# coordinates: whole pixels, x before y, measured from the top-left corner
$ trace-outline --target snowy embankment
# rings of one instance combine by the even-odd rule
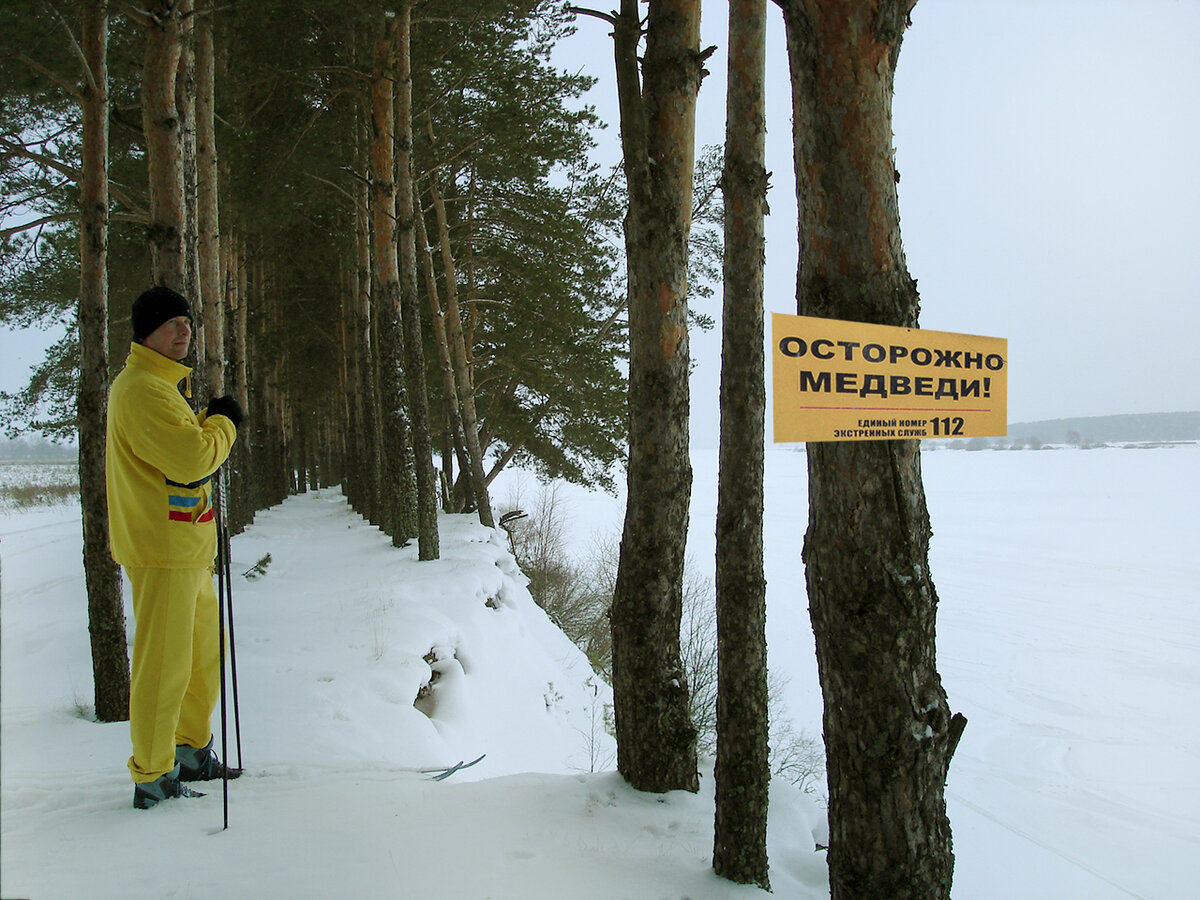
[[[699,794],[644,795],[629,789],[612,771],[615,748],[603,725],[610,689],[593,676],[586,659],[533,603],[502,536],[462,516],[442,517],[440,561],[417,562],[415,547],[399,549],[352,512],[336,490],[298,496],[263,514],[233,542],[236,642],[245,777],[230,784],[230,829],[222,832],[221,785],[209,784],[207,797],[135,812],[125,761],[129,753],[127,725],[90,721],[91,678],[77,506],[0,516],[3,732],[1,896],[46,900],[171,898],[505,898],[569,900],[670,897],[717,900],[767,895],[722,881],[710,869],[713,806],[711,770]],[[828,896],[823,854],[813,852],[824,815],[806,795],[780,782],[772,799],[772,879],[777,896],[802,899]],[[417,770],[484,755],[482,763],[437,784]],[[266,574],[252,581],[239,576],[270,553]]]

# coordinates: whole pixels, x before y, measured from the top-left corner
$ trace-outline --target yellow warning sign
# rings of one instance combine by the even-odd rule
[[[949,438],[1005,435],[1007,427],[1007,339],[772,313],[774,442]]]

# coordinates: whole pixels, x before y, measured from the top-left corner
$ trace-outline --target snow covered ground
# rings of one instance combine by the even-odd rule
[[[357,518],[334,490],[293,497],[234,540],[234,569],[245,571],[270,552],[267,574],[253,582],[234,576],[245,777],[230,786],[230,830],[222,832],[219,783],[203,799],[132,811],[126,726],[89,721],[90,673],[77,508],[0,513],[1,898],[56,898],[516,898],[546,900],[766,897],[760,890],[725,883],[710,873],[712,785],[707,773],[700,795],[646,796],[630,790],[611,771],[613,748],[601,725],[608,688],[592,679],[585,660],[532,603],[502,539],[462,516],[443,519],[443,560],[421,564]],[[1194,548],[1200,543],[1200,446],[1147,449],[932,452],[922,457],[934,530],[932,569],[940,593],[939,662],[952,705],[971,720],[951,769],[948,794],[957,858],[954,896],[959,899],[1186,900],[1200,896],[1200,624]],[[766,538],[771,665],[790,678],[787,702],[799,728],[819,733],[820,705],[799,555],[806,519],[805,456],[788,448],[768,453]],[[779,783],[772,794],[772,881],[778,898],[826,898],[821,812],[804,793]],[[697,452],[690,553],[700,566],[711,566],[716,454]],[[621,499],[567,489],[577,545],[620,527]],[[440,784],[413,770],[483,754],[486,760]],[[415,707],[413,700],[435,669],[440,675]]]
[[[934,534],[930,562],[939,597],[939,668],[953,708],[970,719],[950,770],[947,793],[956,857],[954,897],[960,900],[1197,900],[1200,896],[1200,584],[1196,565],[1200,536],[1200,444],[1152,448],[1052,449],[1019,452],[942,450],[923,453],[922,464]],[[798,728],[815,735],[821,732],[821,702],[800,554],[807,518],[806,457],[785,446],[767,451],[765,533],[771,670],[790,679],[787,702]],[[694,479],[689,555],[697,565],[712,569],[717,469],[715,453],[693,453]],[[576,511],[575,541],[584,548],[593,532],[619,531],[622,505],[610,498],[577,492],[567,496]]]
[[[236,647],[246,776],[230,785],[230,829],[224,832],[219,782],[201,800],[173,802],[146,812],[132,810],[127,726],[89,721],[90,667],[77,507],[9,514],[0,519],[3,737],[0,897],[50,900],[385,898],[616,898],[683,897],[722,900],[762,893],[722,881],[710,872],[713,804],[711,774],[700,794],[641,795],[611,772],[616,748],[604,729],[604,705],[612,699],[583,656],[532,602],[501,533],[485,530],[469,515],[442,518],[442,559],[419,564],[413,548],[399,550],[350,511],[338,491],[328,490],[297,497],[258,516],[254,526],[233,541],[234,573],[245,572],[270,553],[266,574],[250,582],[235,575]],[[782,781],[775,789],[775,879],[782,896],[817,897],[825,890],[824,858],[814,850],[824,814],[809,797]],[[487,759],[442,783],[417,770],[474,758],[483,752]]]
[[[1007,897],[1190,900],[1200,897],[1200,589],[1195,572],[1200,538],[1200,446],[1148,450],[1111,449],[1012,453],[937,453],[925,456],[935,534],[932,564],[941,602],[938,660],[952,704],[971,720],[952,766],[947,794],[958,859],[957,897],[979,900]]]

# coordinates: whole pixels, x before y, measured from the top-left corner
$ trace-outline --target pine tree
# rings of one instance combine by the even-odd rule
[[[730,3],[725,162],[722,183],[725,212],[724,309],[720,402],[721,416],[716,549],[718,660],[716,795],[714,870],[732,880],[770,889],[766,841],[769,795],[767,650],[766,639],[766,588],[763,557],[763,501],[765,406],[763,279],[765,256],[764,222],[767,188],[765,164],[765,68],[766,0],[736,0]]]
[[[828,763],[830,840],[828,856],[832,900],[931,900],[949,897],[954,863],[943,791],[956,731],[935,662],[936,593],[929,568],[930,525],[921,476],[919,441],[809,443],[809,521],[803,553],[824,703],[824,732]],[[900,235],[896,180],[891,147],[891,104],[895,66],[913,0],[776,0],[784,10],[792,84],[793,131],[801,255],[797,294],[800,314],[916,328],[918,309],[917,286],[907,271]]]
[[[147,234],[151,250],[153,283],[170,287],[187,295],[189,286],[184,243],[186,224],[182,114],[177,101],[177,82],[182,50],[183,11],[181,0],[157,0],[137,16],[145,31],[145,52],[140,96],[149,175],[150,219]]]
[[[203,325],[200,331],[204,338],[203,348],[197,348],[198,363],[202,366],[205,384],[213,397],[224,394],[225,335],[224,296],[222,280],[219,203],[219,168],[216,141],[216,46],[214,38],[214,0],[201,0],[195,23],[195,56],[196,94],[195,109],[197,188],[197,242],[198,276],[196,282],[196,299]]]
[[[108,144],[107,6],[103,0],[88,0],[83,5],[81,20],[81,44],[85,66],[80,91],[82,111],[82,160],[81,171],[79,337],[81,352],[78,404],[79,467],[85,577],[87,586],[96,717],[101,721],[125,721],[128,717],[130,674],[127,650],[120,570],[112,558],[109,541],[105,462],[107,393],[109,381],[107,318]]]
[[[402,546],[416,534],[415,509],[409,502],[415,495],[415,484],[410,463],[411,443],[404,375],[400,303],[400,274],[396,227],[395,125],[396,39],[399,21],[390,14],[383,19],[381,30],[375,40],[370,86],[371,116],[371,198],[375,300],[373,311],[379,326],[379,387],[384,400],[381,405],[385,453],[382,497],[385,511],[384,528],[396,546]]]
[[[210,314],[219,293],[224,313],[204,329],[206,349],[226,357],[196,360],[211,382],[242,398],[250,414],[235,452],[231,515],[234,527],[249,520],[253,506],[292,490],[292,471],[330,469],[352,447],[369,462],[349,461],[348,492],[363,498],[380,440],[366,440],[378,418],[379,341],[361,342],[380,323],[361,316],[370,288],[359,251],[356,195],[364,174],[355,155],[373,35],[382,7],[321,0],[225,5],[199,3],[195,14],[196,90],[196,193],[216,186],[219,216],[196,209],[201,285],[195,301]],[[429,173],[438,174],[458,288],[470,388],[478,410],[480,451],[496,461],[483,483],[512,459],[584,483],[607,483],[624,441],[622,300],[615,255],[605,241],[620,218],[613,185],[585,163],[594,114],[567,108],[589,79],[552,70],[548,50],[567,27],[562,11],[546,1],[481,8],[475,0],[441,4],[432,19],[414,18],[411,62],[414,118],[430,117],[445,155],[438,155],[419,127],[412,140],[415,209],[429,210]],[[0,84],[6,166],[0,167],[0,193],[12,206],[34,204],[35,228],[5,235],[0,321],[16,325],[70,319],[77,292],[78,197],[79,113],[62,87],[77,78],[62,61],[74,62],[64,31],[34,0],[14,0],[0,8]],[[163,30],[182,24],[184,5],[163,2],[115,18],[110,38],[111,105],[109,279],[111,344],[123,348],[129,340],[126,309],[164,257],[184,261],[180,225],[158,225],[163,197],[189,197],[188,189],[148,185],[162,158],[175,165],[183,151],[150,152],[140,116],[146,71]],[[76,427],[77,337],[71,331],[8,408],[12,424],[70,437]],[[421,348],[409,337],[401,346],[437,359],[427,292],[432,284],[445,296],[444,266],[418,278]],[[409,360],[404,375],[425,378],[432,421],[441,421],[450,405],[434,363],[423,372]],[[179,68],[168,61],[151,66],[161,86],[145,106],[170,110],[166,81],[180,83]],[[205,133],[207,62],[212,60],[212,134]],[[219,244],[219,286],[212,291],[212,245]],[[355,440],[331,440],[352,419]],[[214,178],[209,150],[221,150]]]
[[[689,716],[688,687],[680,658],[683,567],[691,484],[687,421],[689,413],[687,307],[688,241],[692,206],[695,106],[705,58],[699,50],[700,3],[695,0],[649,3],[644,62],[639,70],[638,47],[642,36],[639,3],[623,0],[619,14],[607,17],[614,29],[622,146],[629,205],[624,227],[628,270],[630,348],[628,493],[619,565],[611,615],[613,643],[613,683],[620,772],[631,785],[642,790],[698,789],[695,728]]]
[[[418,558],[422,560],[436,559],[440,556],[437,518],[437,486],[432,457],[432,442],[427,395],[426,374],[417,279],[416,218],[417,214],[412,157],[414,141],[412,77],[412,0],[403,0],[397,19],[396,143],[397,147],[397,228],[399,240],[400,302],[405,358],[405,370],[412,439],[417,499]]]

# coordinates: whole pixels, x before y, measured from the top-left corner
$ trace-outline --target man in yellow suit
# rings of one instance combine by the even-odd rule
[[[182,783],[238,776],[241,770],[225,768],[212,749],[211,719],[220,691],[218,603],[212,581],[217,536],[210,496],[212,475],[230,454],[243,413],[233,397],[215,398],[199,416],[189,406],[191,369],[180,362],[189,351],[192,317],[186,298],[166,287],[154,287],[139,295],[132,308],[133,342],[124,368],[114,380],[109,396],[106,475],[112,555],[129,576],[136,624],[131,671],[130,722],[132,756],[128,763],[135,784],[134,807],[145,810],[168,798],[203,796]]]

